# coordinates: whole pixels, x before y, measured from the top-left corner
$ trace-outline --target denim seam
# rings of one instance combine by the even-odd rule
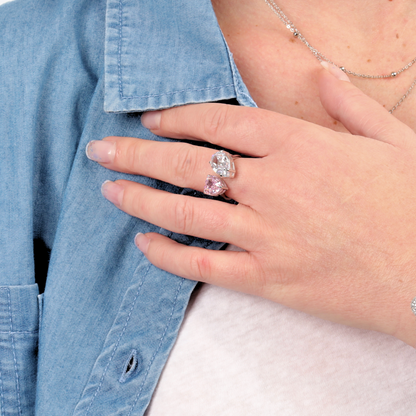
[[[162,335],[158,346],[154,353],[146,370],[143,381],[140,387],[140,389],[130,410],[127,416],[130,416],[141,395],[149,372],[154,360],[162,345],[163,341],[165,337],[173,315],[179,294],[179,293],[184,281],[183,277],[177,289],[172,307],[171,313]]]
[[[220,86],[216,87],[202,88],[198,89],[196,88],[192,88],[184,89],[173,92],[169,92],[161,94],[150,94],[139,96],[132,96],[126,97],[123,92],[122,73],[121,57],[122,55],[122,19],[123,5],[122,0],[119,0],[119,33],[118,56],[118,79],[120,99],[124,100],[146,98],[153,97],[151,98],[173,95],[179,93],[192,91],[197,92],[220,89],[226,87],[235,86],[235,84],[227,84]]]
[[[219,89],[226,87],[235,87],[235,85],[231,83],[232,84],[227,84],[220,86],[216,87],[198,88],[200,89],[194,88],[184,89],[172,92],[167,92],[163,94],[150,94],[139,96],[132,96],[128,97],[122,96],[121,97],[123,100],[134,99],[151,97],[152,98],[157,97],[161,97],[165,96],[172,95],[184,92],[188,92],[195,91],[193,92],[209,91]],[[247,94],[241,93],[242,95],[246,95]]]
[[[107,364],[101,377],[100,382],[94,395],[86,411],[85,416],[87,416],[92,406],[92,405],[100,390],[104,380],[104,378],[109,367],[115,354],[126,329],[132,313],[136,302],[140,292],[146,276],[152,264],[149,264],[148,268],[144,274],[134,299],[133,299],[129,314],[126,319],[126,321],[115,346],[112,354]]]
[[[16,354],[13,335],[13,330],[12,313],[11,304],[10,291],[11,290],[7,289],[8,301],[9,316],[10,322],[10,336],[13,354],[14,363],[16,380],[16,389],[19,413],[21,416],[22,414],[21,406],[20,393],[20,386],[18,373],[17,364]]]
[[[239,94],[248,98],[251,100],[251,97],[247,94],[242,91],[238,77],[236,75],[236,71],[237,69],[231,55],[231,52],[229,52],[230,64],[232,71],[234,82],[235,82],[235,86]]]
[[[122,38],[122,10],[123,12],[122,0],[120,0],[119,3],[119,35],[118,56],[118,73],[119,80],[118,78],[119,84],[119,93],[122,100],[124,96],[123,92],[122,77],[121,58]]]
[[[3,416],[4,414],[4,403],[3,388],[3,384],[1,370],[0,372],[0,416]]]
[[[39,332],[37,331],[0,331],[1,336],[2,335],[10,334],[36,334]]]

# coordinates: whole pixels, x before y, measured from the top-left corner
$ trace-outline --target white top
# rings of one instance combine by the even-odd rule
[[[163,373],[146,416],[258,416],[262,415],[297,416],[347,416],[366,415],[407,416],[416,414],[416,354],[414,349],[395,338],[379,333],[355,329],[322,320],[263,299],[204,284],[192,299],[177,341]]]

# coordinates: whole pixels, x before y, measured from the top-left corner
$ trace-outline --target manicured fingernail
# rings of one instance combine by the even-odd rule
[[[329,62],[323,61],[321,61],[321,65],[326,69],[334,76],[338,79],[344,81],[350,82],[350,80],[346,73],[342,70],[336,66],[328,63]]]
[[[143,126],[150,130],[154,130],[159,129],[160,125],[161,113],[161,111],[152,111],[150,112],[144,113],[141,117],[141,122]]]
[[[123,195],[124,191],[123,187],[119,185],[116,183],[109,181],[105,181],[102,186],[101,189],[102,195],[108,200],[117,206],[120,207],[122,204]]]
[[[135,243],[139,250],[145,254],[147,253],[149,244],[150,244],[150,240],[145,234],[139,233],[135,236]]]
[[[115,153],[116,147],[115,143],[110,141],[97,141],[95,140],[88,143],[86,149],[86,154],[89,159],[97,162],[104,163],[109,163],[113,161]]]

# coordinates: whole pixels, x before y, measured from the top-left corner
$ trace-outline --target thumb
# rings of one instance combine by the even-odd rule
[[[374,100],[369,97],[351,83],[347,75],[339,68],[324,61],[321,65],[325,68],[321,72],[318,81],[321,102],[330,116],[339,121],[353,134],[359,135],[393,144],[397,144],[401,141],[402,131],[408,127],[399,121],[382,106]]]

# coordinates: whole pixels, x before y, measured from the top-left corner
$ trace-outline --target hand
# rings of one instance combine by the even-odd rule
[[[237,201],[239,205],[231,205],[219,200],[209,200],[172,194],[124,180],[105,183],[103,194],[125,212],[175,232],[233,244],[242,248],[243,252],[215,251],[181,245],[163,236],[153,233],[137,236],[136,244],[153,264],[177,275],[258,295],[323,318],[357,327],[376,330],[393,335],[412,345],[416,345],[416,318],[411,312],[410,303],[416,292],[416,133],[349,83],[338,79],[323,68],[319,83],[321,101],[329,114],[344,125],[350,133],[340,133],[317,125],[265,110],[216,104],[200,104],[145,114],[141,122],[155,134],[178,139],[203,140],[251,157],[236,159],[236,178],[225,180],[230,188],[226,195]],[[154,142],[133,138],[109,137],[100,142],[91,142],[88,153],[109,169],[148,176],[180,186],[202,191],[206,175],[213,173],[208,163],[214,150],[185,143]]]

